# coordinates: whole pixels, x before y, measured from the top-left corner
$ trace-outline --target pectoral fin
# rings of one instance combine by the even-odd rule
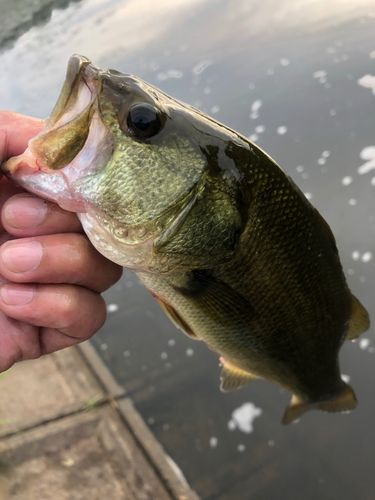
[[[282,421],[283,424],[289,424],[298,419],[302,415],[308,411],[316,409],[328,412],[343,412],[353,410],[357,404],[357,400],[353,390],[350,386],[344,383],[343,391],[337,396],[334,397],[329,400],[317,402],[305,401],[294,395],[292,397],[290,405],[286,409]]]
[[[220,360],[222,366],[223,366],[220,378],[221,382],[220,389],[223,392],[228,392],[237,389],[250,382],[258,377],[254,375],[239,368],[221,357]]]
[[[354,340],[362,333],[369,329],[370,323],[369,316],[366,310],[355,296],[352,296],[352,312],[349,329],[346,340]]]
[[[176,287],[176,290],[180,293],[200,311],[222,329],[222,333],[227,338],[233,338],[233,340],[244,347],[256,350],[258,347],[257,339],[261,337],[261,332],[250,303],[245,300],[240,294],[224,283],[202,273],[195,272],[191,274],[189,280],[184,287]]]
[[[200,340],[190,327],[173,307],[159,299],[160,298],[155,297],[161,307],[167,315],[170,318],[177,328],[181,329],[184,333],[195,340]]]

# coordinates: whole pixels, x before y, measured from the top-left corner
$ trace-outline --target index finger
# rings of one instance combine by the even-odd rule
[[[40,119],[28,117],[11,111],[0,111],[0,163],[1,163],[11,157],[19,155],[24,152],[28,145],[28,141],[39,133],[44,127],[44,121]]]
[[[13,196],[6,201],[1,212],[1,223],[5,230],[10,234],[17,237],[24,237],[35,236],[59,233],[67,233],[84,232],[76,213],[65,211],[56,204],[25,192]]]

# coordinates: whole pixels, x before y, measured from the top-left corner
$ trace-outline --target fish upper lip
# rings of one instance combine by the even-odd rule
[[[90,60],[81,55],[73,55],[69,61],[66,77],[58,99],[44,130],[40,133],[45,133],[49,130],[54,129],[76,118],[86,110],[89,105],[92,105],[98,94],[98,77],[99,69],[92,65]],[[85,88],[89,91],[89,96],[82,96],[81,84],[84,84]]]

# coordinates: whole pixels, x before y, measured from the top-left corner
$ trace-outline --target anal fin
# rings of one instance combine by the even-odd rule
[[[180,315],[174,308],[157,297],[155,297],[161,307],[167,315],[170,318],[177,328],[181,329],[184,333],[195,340],[199,340],[199,339],[189,326]]]
[[[355,296],[352,295],[352,312],[350,322],[349,330],[346,337],[346,340],[354,340],[362,333],[369,329],[370,323],[369,316],[366,310]]]
[[[250,373],[239,368],[221,357],[220,360],[222,366],[223,366],[220,378],[221,382],[220,390],[223,392],[228,392],[237,389],[250,382],[258,377]]]
[[[311,410],[316,409],[328,412],[344,412],[349,411],[355,408],[357,404],[357,400],[353,390],[350,386],[343,382],[344,386],[342,392],[338,395],[328,400],[318,402],[304,401],[297,396],[293,394],[290,405],[286,409],[282,421],[283,424],[289,424],[296,420],[305,413]]]

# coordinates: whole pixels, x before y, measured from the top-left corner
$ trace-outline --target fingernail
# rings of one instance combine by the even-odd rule
[[[1,255],[3,262],[9,271],[16,273],[32,271],[38,267],[41,262],[43,255],[43,249],[41,243],[38,241],[21,242],[13,241],[4,245],[4,247],[1,251]]]
[[[0,294],[2,299],[5,304],[10,305],[20,306],[24,305],[28,303],[33,299],[35,292],[35,287],[31,285],[15,284],[7,284],[2,286],[0,290]]]
[[[10,199],[6,204],[4,208],[4,216],[9,224],[18,229],[34,228],[40,225],[43,221],[47,213],[48,208],[45,201],[29,194],[26,194],[22,196],[17,196],[14,200]]]

